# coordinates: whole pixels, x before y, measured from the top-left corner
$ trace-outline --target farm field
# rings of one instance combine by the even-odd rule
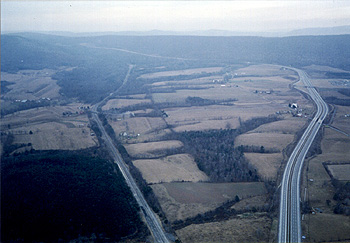
[[[175,140],[167,140],[169,141],[153,142],[144,143],[130,144],[126,144],[125,147],[129,155],[134,158],[147,158],[158,157],[164,154],[164,151],[177,149],[183,147],[183,143],[179,141]]]
[[[283,154],[281,153],[245,153],[245,156],[248,160],[257,170],[259,175],[263,178],[268,179],[272,179],[272,180],[276,179],[277,173],[280,167],[283,160]]]
[[[202,68],[190,69],[174,71],[166,71],[153,73],[141,75],[139,78],[143,78],[146,79],[164,77],[171,76],[188,75],[206,73],[213,73],[218,72],[222,70],[222,67],[213,67],[209,68]]]
[[[350,164],[340,164],[338,165],[328,165],[328,167],[331,173],[335,179],[340,180],[346,181],[350,181]]]
[[[213,210],[228,200],[233,200],[238,195],[241,200],[240,203],[242,203],[246,200],[251,200],[252,197],[265,194],[266,190],[263,184],[259,182],[249,183],[204,183],[178,182],[174,183],[153,184],[151,186],[157,197],[169,221],[184,220],[187,218],[196,216],[198,214],[202,214],[208,211]],[[250,205],[254,206],[266,201],[262,198],[255,201],[250,201]]]
[[[343,134],[326,127],[324,130],[323,138],[321,144],[322,154],[319,154],[315,157],[308,160],[306,176],[302,188],[307,187],[307,198],[311,207],[316,207],[321,209],[324,213],[310,214],[306,214],[306,219],[302,224],[304,231],[310,233],[307,236],[310,241],[342,241],[350,239],[350,225],[347,216],[334,214],[333,210],[337,202],[333,198],[335,193],[335,189],[332,184],[330,175],[327,172],[323,165],[324,162],[337,163],[348,163],[350,156],[349,146],[350,142],[350,138]],[[347,107],[337,106],[337,112],[331,125],[338,128],[346,129],[346,123],[349,124],[349,122],[344,115],[350,109]],[[328,167],[334,176],[345,179],[348,177],[349,173],[346,173],[348,166],[345,168],[336,167],[339,165],[328,165]]]
[[[59,87],[56,83],[56,80],[51,79],[51,77],[56,71],[48,69],[41,70],[24,70],[14,74],[11,73],[1,72],[1,80],[4,81],[13,82],[14,84],[8,86],[11,90],[5,94],[2,94],[2,98],[18,100],[37,100],[41,98],[48,98],[52,99],[60,97],[59,91]]]
[[[115,108],[118,109],[123,108],[134,105],[141,104],[147,104],[151,102],[149,99],[110,99],[102,108],[102,110],[107,110]]]
[[[290,134],[294,134],[298,131],[301,130],[306,123],[306,120],[296,117],[287,119],[278,121],[262,125],[255,129],[250,132],[253,133],[275,133]]]
[[[8,133],[12,133],[14,137],[14,144],[26,144],[30,143],[31,145],[24,148],[20,148],[17,152],[33,149],[40,150],[73,150],[82,149],[99,145],[96,137],[91,135],[92,132],[88,126],[89,122],[86,114],[75,114],[82,111],[78,108],[84,105],[80,103],[73,103],[66,106],[44,107],[17,112],[14,114],[8,115],[2,118],[2,132]],[[73,115],[63,116],[63,113],[67,113],[68,111]]]
[[[251,132],[253,133],[248,133],[238,136],[235,141],[235,146],[245,145],[249,145],[258,146],[258,147],[263,146],[267,149],[276,149],[280,151],[282,151],[288,144],[292,143],[294,139],[294,135],[290,134],[267,133],[255,133]]]
[[[140,141],[141,139],[141,142],[145,135],[153,133],[154,134],[160,134],[164,135],[164,129],[166,128],[166,124],[162,118],[158,117],[129,117],[122,120],[114,122],[110,122],[116,134],[125,133],[135,135],[140,134]]]
[[[190,181],[195,182],[208,180],[207,176],[203,172],[198,169],[197,165],[194,161],[193,157],[188,154],[177,154],[157,159],[146,159],[134,160],[133,163],[141,172],[143,177],[147,183],[157,183],[179,181]]]
[[[236,218],[225,221],[207,223],[203,224],[193,224],[182,229],[176,231],[177,234],[182,242],[242,242],[268,242],[269,240],[271,220],[269,217],[262,215],[256,215],[252,214],[244,218]]]

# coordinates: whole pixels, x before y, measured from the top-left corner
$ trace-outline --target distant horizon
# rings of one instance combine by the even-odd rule
[[[206,36],[249,36],[253,35],[265,37],[283,37],[299,35],[307,35],[309,32],[309,35],[329,35],[350,34],[350,25],[340,25],[342,26],[324,27],[319,27],[298,29],[284,30],[274,30],[261,32],[259,31],[245,32],[232,30],[216,29],[195,30],[191,31],[180,31],[164,30],[154,29],[142,31],[129,30],[121,31],[93,31],[89,32],[61,31],[1,31],[1,34],[31,33],[46,34],[58,35],[67,36],[76,36],[101,35],[107,34],[128,35],[138,36],[147,35],[155,36],[170,35],[178,36],[183,35]]]
[[[63,1],[12,1],[6,0],[1,2],[1,32],[61,32],[84,33],[111,32],[139,32],[162,31],[183,32],[217,30],[235,32],[286,32],[299,29],[318,28],[331,28],[348,25],[350,21],[350,1],[312,1],[308,0],[302,1]]]

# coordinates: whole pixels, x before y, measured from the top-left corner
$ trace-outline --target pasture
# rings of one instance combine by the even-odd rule
[[[173,71],[166,71],[153,73],[145,74],[141,75],[139,78],[149,79],[156,78],[171,76],[189,75],[205,73],[211,73],[220,72],[222,69],[222,67],[212,67],[208,68],[203,68],[189,69]]]
[[[153,142],[143,143],[129,144],[125,144],[125,147],[130,156],[134,158],[147,158],[158,157],[168,150],[172,150],[177,149],[183,147],[183,143],[179,141],[175,140],[166,140],[168,141]]]
[[[328,165],[328,167],[331,173],[335,179],[339,180],[350,181],[350,164],[339,164],[335,165]]]
[[[193,182],[204,181],[208,180],[208,177],[203,173],[205,172],[200,171],[192,156],[188,154],[178,154],[156,159],[146,159],[134,160],[133,163],[141,172],[143,177],[146,181],[146,182],[151,184],[154,183],[170,182],[179,181],[189,181]]]

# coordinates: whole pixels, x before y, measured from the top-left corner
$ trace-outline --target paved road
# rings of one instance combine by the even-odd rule
[[[98,116],[97,111],[98,106],[100,105],[107,99],[115,93],[119,91],[122,86],[113,93],[112,93],[102,101],[92,107],[92,117],[96,122],[98,126],[102,133],[102,138],[105,142],[107,147],[111,153],[113,157],[115,162],[118,166],[133,194],[137,202],[141,208],[145,218],[148,226],[154,238],[154,242],[169,242],[159,221],[147,203],[129,171],[129,170],[118,151],[115,147],[111,139],[105,130]],[[123,85],[127,82],[128,78],[133,67],[134,66],[130,65],[129,70],[124,80]]]
[[[309,94],[317,106],[317,112],[312,120],[295,148],[288,161],[285,169],[281,185],[280,213],[279,216],[279,229],[278,242],[301,242],[301,228],[300,199],[300,177],[305,156],[312,143],[328,112],[328,107],[316,90],[313,86],[306,73],[297,69],[292,69],[298,72],[300,79],[306,86]]]
[[[164,56],[162,56],[154,54],[149,54],[138,52],[133,51],[125,49],[118,48],[106,47],[100,47],[85,43],[79,44],[81,45],[90,48],[102,49],[118,51],[133,54],[150,57],[157,58],[165,59],[178,60],[195,60],[197,59],[192,59],[176,57]]]

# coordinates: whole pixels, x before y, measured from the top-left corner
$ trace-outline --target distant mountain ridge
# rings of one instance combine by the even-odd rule
[[[350,24],[345,26],[326,27],[310,28],[298,29],[290,31],[281,31],[259,32],[252,32],[236,31],[213,29],[208,30],[186,31],[168,31],[160,30],[138,31],[116,31],[94,32],[81,32],[59,31],[32,31],[36,33],[47,34],[69,37],[78,37],[101,36],[105,35],[128,36],[248,36],[271,37],[278,37],[299,36],[303,36],[332,35],[339,35],[350,34]],[[18,33],[20,32],[4,32],[1,34],[11,34]]]

